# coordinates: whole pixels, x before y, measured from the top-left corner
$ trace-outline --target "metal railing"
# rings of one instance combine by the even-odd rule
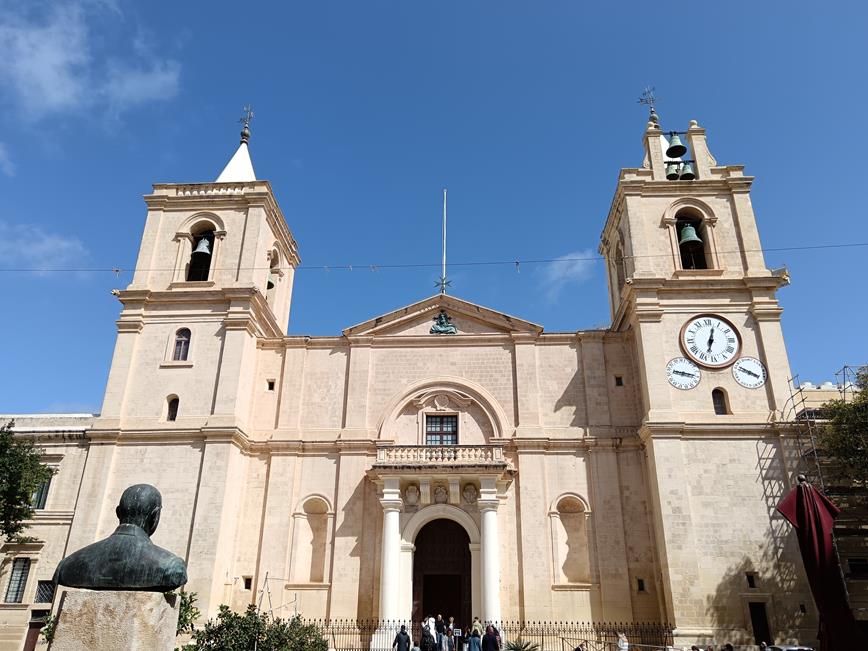
[[[617,651],[618,633],[624,633],[629,641],[631,651],[650,651],[671,646],[673,642],[672,627],[665,623],[655,622],[622,623],[612,622],[541,621],[502,621],[497,626],[503,643],[521,640],[539,645],[539,651],[571,651],[585,641],[587,651]],[[361,620],[342,619],[338,620],[305,620],[305,624],[312,624],[320,629],[330,648],[339,651],[389,651],[400,627],[404,625],[416,645],[421,641],[421,623],[398,620]]]

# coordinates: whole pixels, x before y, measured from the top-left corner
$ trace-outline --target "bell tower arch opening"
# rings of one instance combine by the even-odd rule
[[[414,541],[415,549],[413,557],[413,608],[412,617],[415,622],[421,621],[423,617],[442,615],[445,621],[452,615],[457,625],[465,629],[471,623],[472,573],[470,538],[464,527],[451,519],[439,518],[426,523],[418,532]]]

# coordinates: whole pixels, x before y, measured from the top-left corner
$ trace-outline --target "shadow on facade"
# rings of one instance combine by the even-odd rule
[[[767,517],[767,527],[762,544],[753,556],[743,556],[741,560],[728,567],[714,593],[707,601],[707,612],[715,630],[719,632],[717,642],[734,642],[755,643],[750,604],[764,604],[773,640],[767,641],[812,643],[816,630],[816,622],[813,605],[802,566],[795,534],[789,524],[775,509],[791,486],[791,475],[796,473],[799,461],[797,452],[788,445],[788,439],[775,437],[757,441],[756,446],[757,465],[757,481],[760,486]]]

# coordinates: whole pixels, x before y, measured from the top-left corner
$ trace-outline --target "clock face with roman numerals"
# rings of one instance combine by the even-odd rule
[[[732,363],[739,355],[741,343],[740,336],[734,325],[722,317],[712,314],[701,314],[690,319],[682,328],[680,335],[680,345],[687,356],[698,364],[711,368],[722,368]]]

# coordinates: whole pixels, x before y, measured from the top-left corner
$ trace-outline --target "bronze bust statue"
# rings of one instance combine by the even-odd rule
[[[56,585],[97,590],[119,590],[165,592],[178,588],[188,582],[185,561],[172,553],[153,544],[150,539],[159,524],[161,505],[161,495],[155,487],[147,484],[138,484],[129,487],[124,491],[116,510],[120,524],[109,537],[80,549],[61,561],[55,572],[53,580]]]

